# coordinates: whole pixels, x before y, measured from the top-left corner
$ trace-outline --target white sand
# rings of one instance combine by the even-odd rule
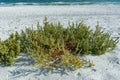
[[[68,21],[73,22],[79,22],[79,21],[84,19],[86,24],[89,25],[94,29],[97,22],[99,22],[101,26],[102,27],[107,31],[108,31],[114,36],[120,37],[120,11],[120,5],[79,5],[75,6],[8,6],[0,7],[0,36],[2,39],[6,39],[9,35],[11,33],[16,31],[20,31],[25,29],[25,27],[36,27],[37,22],[39,22],[42,24],[45,15],[46,16],[48,17],[48,21],[55,22],[59,21],[63,23],[63,25],[67,26]],[[79,69],[75,71],[57,70],[52,73],[47,69],[42,69],[38,67],[35,67],[31,65],[32,61],[24,54],[21,53],[16,62],[15,65],[14,65],[10,67],[4,67],[0,66],[0,80],[120,80],[120,43],[118,43],[117,47],[112,51],[103,55],[99,56],[91,56],[89,55],[84,58],[86,58],[90,59],[96,65],[93,67],[89,68]]]

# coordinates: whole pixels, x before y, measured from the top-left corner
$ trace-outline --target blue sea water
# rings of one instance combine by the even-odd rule
[[[0,5],[12,4],[10,5],[14,4],[12,5],[37,5],[35,4],[40,5],[48,5],[53,4],[58,5],[56,4],[60,5],[58,4],[65,5],[78,5],[91,4],[120,4],[120,0],[0,0]]]

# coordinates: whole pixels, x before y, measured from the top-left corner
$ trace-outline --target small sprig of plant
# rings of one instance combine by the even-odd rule
[[[0,43],[0,63],[4,64],[5,65],[10,65],[14,64],[14,59],[19,55],[20,51],[20,45],[17,37],[18,35],[17,31],[14,35],[13,32],[8,39],[4,41],[1,40]]]

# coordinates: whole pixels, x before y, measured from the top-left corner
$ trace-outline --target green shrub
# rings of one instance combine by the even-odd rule
[[[0,41],[0,62],[5,65],[12,65],[14,62],[14,58],[15,58],[19,55],[20,51],[20,47],[19,42],[16,37],[17,36],[17,32],[16,34],[11,34],[9,38],[8,39],[4,41]]]
[[[118,39],[116,38],[112,38],[110,34],[106,32],[104,32],[97,24],[95,30],[90,29],[90,27],[86,25],[82,22],[75,24],[73,23],[68,25],[66,29],[59,21],[57,24],[49,23],[45,17],[44,24],[42,27],[38,22],[37,29],[35,30],[32,28],[25,28],[27,29],[23,31],[19,34],[17,31],[15,34],[11,34],[9,38],[8,39],[4,41],[0,41],[0,61],[6,65],[10,65],[14,63],[14,58],[17,57],[20,52],[28,52],[30,55],[34,60],[36,64],[41,66],[42,67],[57,67],[55,66],[64,67],[70,67],[74,69],[80,68],[85,66],[87,63],[88,67],[93,66],[93,62],[92,64],[89,60],[85,60],[81,57],[79,56],[82,54],[89,54],[100,55],[105,53],[105,52],[113,50],[118,42]]]

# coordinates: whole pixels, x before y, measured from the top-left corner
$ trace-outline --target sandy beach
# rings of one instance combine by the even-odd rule
[[[99,24],[102,28],[111,33],[113,37],[120,37],[120,5],[115,5],[111,4],[107,5],[99,5],[96,4],[92,5],[60,5],[62,6],[54,5],[36,5],[32,6],[28,5],[8,6],[0,6],[0,38],[4,40],[4,39],[8,38],[8,37],[12,32],[24,30],[27,27],[31,27],[36,28],[37,23],[43,24],[44,17],[46,16],[50,22],[56,22],[60,21],[66,28],[67,26],[69,21],[72,22],[78,22],[82,20],[88,25],[92,27],[91,28],[95,29],[95,25],[99,22]],[[0,68],[0,80],[119,80],[120,78],[120,42],[119,42],[114,50],[110,52],[105,53],[104,55],[98,56],[94,56],[88,55],[84,57],[88,59],[89,59],[96,65],[90,68],[82,68],[74,71],[66,70],[56,70],[51,73],[48,69],[43,69],[39,67],[35,66],[32,65],[32,60],[26,56],[28,55],[26,54],[21,53],[19,57],[16,59],[16,63],[14,65],[7,67],[1,65]]]

